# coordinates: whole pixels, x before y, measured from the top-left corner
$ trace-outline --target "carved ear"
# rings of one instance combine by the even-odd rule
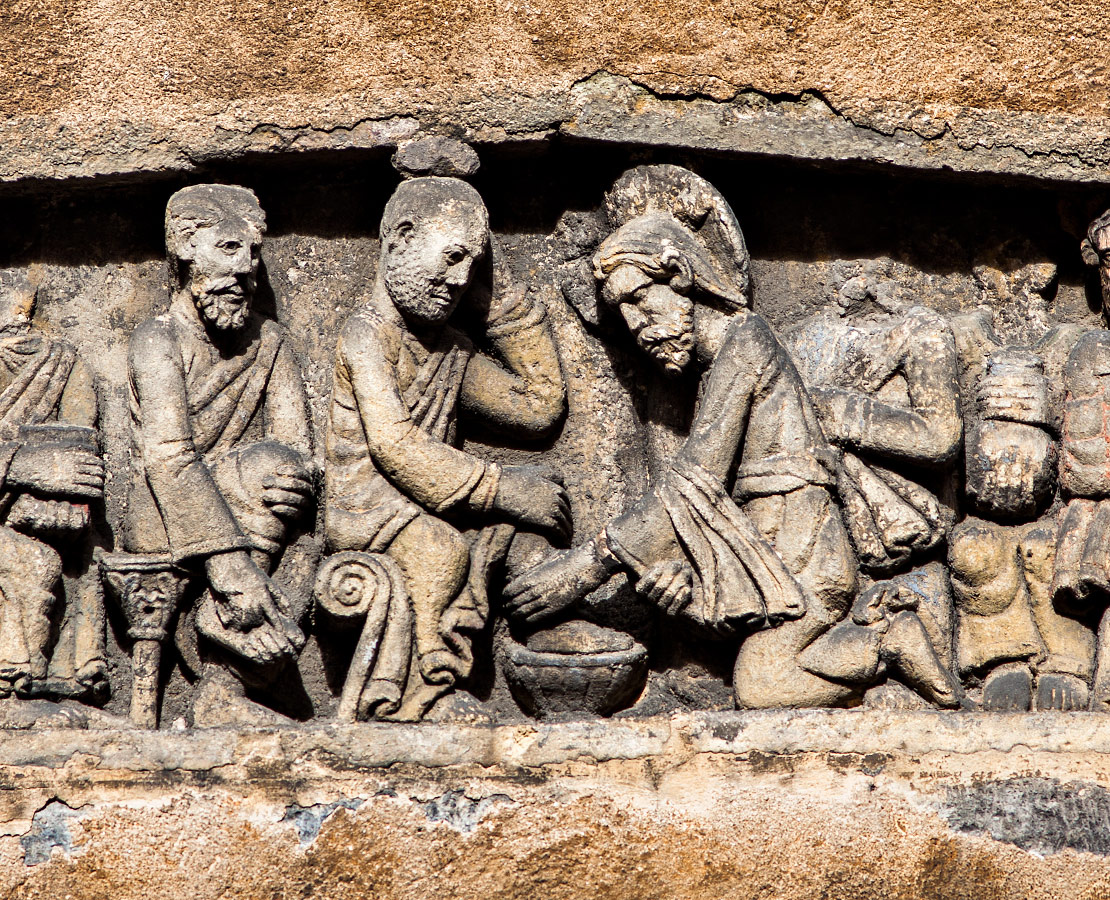
[[[694,273],[691,265],[682,253],[672,246],[667,246],[661,256],[661,262],[669,271],[674,273],[668,285],[677,293],[686,294],[692,288],[694,281]]]
[[[392,235],[390,239],[390,249],[394,249],[400,246],[407,245],[415,229],[414,223],[410,220],[402,220],[394,227]]]
[[[673,266],[675,273],[670,282],[670,286],[676,293],[683,294],[688,293],[693,286],[694,280],[694,273],[692,267],[683,255],[677,254]]]
[[[1080,246],[1082,258],[1085,264],[1089,266],[1098,266],[1101,262],[1098,254],[1091,242],[1089,238],[1084,238]]]

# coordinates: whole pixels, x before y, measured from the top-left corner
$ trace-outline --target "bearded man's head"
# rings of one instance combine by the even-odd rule
[[[402,183],[386,205],[381,224],[381,278],[392,303],[411,324],[422,326],[442,324],[449,318],[472,281],[475,264],[485,256],[489,242],[488,214],[479,194],[468,184],[455,177],[420,177]]]
[[[265,230],[265,216],[253,191],[239,186],[204,184],[185,188],[171,197],[166,209],[166,241],[172,276],[178,289],[187,291],[206,327],[223,334],[241,330],[245,324],[256,288],[262,240]]]

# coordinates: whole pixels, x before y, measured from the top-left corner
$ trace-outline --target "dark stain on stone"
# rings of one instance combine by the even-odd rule
[[[889,760],[889,755],[882,753],[873,753],[863,754],[852,752],[829,752],[826,757],[828,765],[835,770],[843,774],[852,771],[857,770],[868,776],[875,776],[881,773]]]
[[[82,813],[57,800],[51,800],[34,814],[29,832],[21,837],[20,841],[24,854],[24,864],[29,867],[49,861],[53,849],[58,846],[68,856],[73,849],[73,840],[69,829],[68,820]]]
[[[430,822],[442,822],[462,832],[469,832],[473,830],[492,806],[498,803],[511,803],[512,799],[504,794],[494,794],[476,799],[469,798],[460,790],[451,790],[438,797],[420,804]]]
[[[918,881],[907,894],[892,892],[889,897],[910,897],[923,900],[1008,900],[1014,896],[1007,886],[1005,875],[991,858],[988,851],[962,846],[958,840],[947,838],[933,838],[927,844],[920,862]]]
[[[295,804],[289,805],[281,821],[286,822],[292,822],[302,846],[310,844],[317,838],[325,820],[339,808],[354,810],[358,809],[364,802],[363,798],[344,798],[344,799],[325,804],[317,804],[305,807]]]
[[[1053,853],[1068,849],[1110,856],[1110,791],[1098,785],[1081,782],[1062,783],[1055,779],[1024,777],[949,789],[945,814],[950,825],[959,832],[986,834],[997,840],[1013,844],[1023,849],[1043,853]]]
[[[771,753],[760,751],[752,751],[741,757],[746,760],[754,773],[761,774],[793,774],[796,763],[795,755],[783,753]]]

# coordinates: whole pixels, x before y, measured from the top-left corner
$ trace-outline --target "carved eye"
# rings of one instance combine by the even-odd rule
[[[448,263],[453,266],[459,264],[465,259],[466,255],[464,251],[458,248],[452,248],[447,251],[446,256]]]
[[[242,246],[241,242],[231,239],[220,242],[219,247],[227,253],[232,254],[236,253],[240,250]]]

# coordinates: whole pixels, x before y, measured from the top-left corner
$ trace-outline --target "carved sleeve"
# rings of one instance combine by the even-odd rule
[[[566,410],[565,383],[555,341],[542,304],[523,298],[503,313],[490,325],[487,334],[505,367],[489,357],[475,355],[470,359],[461,392],[462,403],[468,411],[480,415],[501,430],[541,437],[556,425]]]
[[[498,468],[451,446],[421,430],[411,417],[373,325],[353,318],[340,340],[337,355],[338,370],[335,377],[348,379],[357,406],[370,455],[378,469],[403,493],[432,512],[441,512],[464,504],[483,510],[489,507]]]
[[[307,402],[301,370],[288,344],[284,341],[278,352],[267,388],[265,406],[268,437],[300,452],[306,460],[311,460],[313,449]]]
[[[905,377],[911,408],[886,402],[859,392],[836,389],[813,389],[812,394],[827,433],[849,448],[868,451],[897,460],[924,465],[939,465],[948,462],[958,453],[962,436],[955,344],[949,330],[923,321],[919,317],[911,317],[904,323],[906,334],[900,336],[896,328],[888,340],[901,342],[902,358],[897,367]]]
[[[179,563],[220,552],[250,547],[204,461],[195,448],[189,421],[184,369],[179,347],[169,324],[155,321],[139,327],[132,338],[129,353],[130,387],[138,414],[139,443],[147,480],[162,518],[174,561]]]

